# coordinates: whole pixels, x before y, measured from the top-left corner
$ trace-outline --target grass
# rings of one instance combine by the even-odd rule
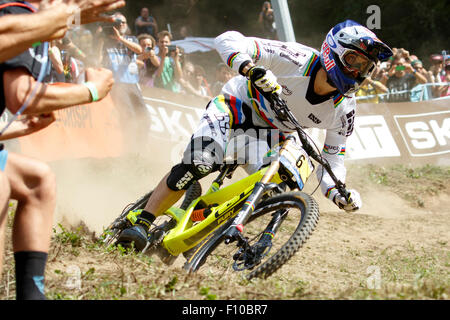
[[[399,248],[381,248],[364,252],[358,249],[347,248],[348,255],[355,259],[359,259],[363,256],[372,258],[371,264],[380,268],[382,285],[378,290],[367,289],[367,274],[362,272],[358,283],[347,288],[336,288],[334,293],[315,291],[308,280],[284,277],[278,273],[266,280],[257,280],[246,282],[231,274],[218,274],[211,273],[188,275],[178,268],[170,270],[163,264],[147,256],[130,252],[125,253],[119,249],[108,249],[91,239],[84,229],[79,227],[71,231],[65,229],[54,235],[54,246],[62,246],[58,260],[69,261],[77,264],[77,258],[81,256],[107,261],[109,265],[105,268],[80,266],[80,274],[81,288],[74,286],[73,274],[69,274],[67,270],[55,269],[52,275],[47,275],[47,296],[52,299],[112,299],[189,299],[206,300],[229,299],[411,299],[448,299],[450,292],[449,268],[450,262],[450,254],[442,250],[442,244],[437,243],[436,249],[432,252],[408,243]],[[351,272],[341,266],[323,269],[328,273],[344,273],[351,276]],[[71,247],[74,242],[79,251],[75,254]]]
[[[447,190],[447,184],[450,179],[450,168],[446,167],[441,167],[428,164],[424,166],[414,168],[402,165],[395,165],[387,167],[381,167],[370,165],[363,168],[372,183],[384,186],[391,190],[416,207],[425,207],[427,200],[430,196],[437,196]]]

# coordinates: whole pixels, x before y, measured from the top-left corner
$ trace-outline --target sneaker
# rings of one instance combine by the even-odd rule
[[[134,243],[134,248],[138,251],[143,251],[147,245],[148,242],[147,237],[147,232],[142,225],[135,225],[131,227],[123,230],[118,238],[117,243],[125,247],[131,247],[131,243]]]

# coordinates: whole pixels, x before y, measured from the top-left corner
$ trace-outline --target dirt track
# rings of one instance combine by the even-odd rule
[[[369,179],[366,168],[349,167],[347,185],[360,190],[365,206],[356,214],[343,213],[316,191],[315,197],[320,205],[321,216],[318,226],[303,248],[285,265],[266,281],[258,280],[245,284],[234,274],[226,270],[212,273],[206,269],[194,276],[189,276],[181,269],[184,259],[180,257],[169,269],[156,258],[148,258],[134,255],[128,256],[107,252],[93,242],[88,234],[73,232],[80,240],[76,243],[67,239],[68,231],[61,233],[54,239],[46,273],[47,289],[49,298],[70,299],[238,299],[329,299],[389,298],[448,299],[450,284],[450,203],[449,188],[443,182],[438,196],[429,195],[422,198],[424,208],[417,207],[414,201],[401,199],[395,192],[395,187],[382,186]],[[81,222],[97,234],[118,214],[121,208],[156,184],[159,176],[147,168],[145,159],[133,155],[131,159],[84,164],[74,168],[72,164],[65,164],[55,168],[58,178],[59,195],[56,221],[61,222],[68,230]],[[12,297],[14,287],[7,272],[12,272],[12,258],[9,253],[0,291],[1,299]],[[70,286],[74,268],[81,276],[80,288]],[[305,191],[310,192],[315,186],[313,178]],[[86,173],[82,176],[76,173],[78,169]],[[4,296],[8,285],[9,296]],[[125,164],[134,169],[127,171]],[[67,165],[71,166],[72,170],[67,170]]]
[[[367,294],[368,286],[373,285],[386,290],[388,297],[392,289],[394,293],[419,285],[416,281],[432,281],[431,287],[442,284],[448,288],[450,279],[449,275],[450,211],[450,199],[448,186],[437,196],[424,196],[424,208],[418,208],[413,201],[404,200],[394,192],[396,187],[390,188],[376,184],[368,178],[366,169],[349,166],[347,185],[360,191],[364,202],[363,208],[357,213],[351,214],[341,212],[329,201],[316,192],[315,197],[320,205],[321,217],[317,228],[305,246],[279,271],[271,279],[289,291],[287,283],[297,288],[293,291],[308,298],[342,298]],[[140,182],[126,189],[129,193],[136,192],[139,196],[142,192],[142,185],[148,185],[145,176],[145,170],[136,165],[136,174],[141,178],[130,180]],[[98,228],[99,218],[96,214],[82,220],[92,229]],[[234,289],[218,289],[217,295],[223,298],[232,297]],[[170,269],[179,272],[184,260],[181,256]],[[150,183],[155,184],[158,178],[147,170]],[[316,181],[314,176],[310,181],[306,190],[311,192]],[[270,298],[288,298],[290,294],[274,295]],[[236,276],[227,270],[222,270],[230,277],[236,281]],[[202,270],[202,276],[208,276],[209,272]],[[110,213],[103,210],[103,219]],[[423,290],[417,293],[419,297],[424,294]],[[113,171],[119,177],[120,172]],[[206,180],[203,185],[208,185]]]

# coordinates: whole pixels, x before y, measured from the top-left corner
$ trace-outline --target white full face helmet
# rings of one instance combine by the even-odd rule
[[[359,89],[359,85],[374,71],[378,61],[384,60],[393,55],[392,51],[389,47],[376,37],[374,33],[365,27],[351,20],[347,20],[338,24],[329,31],[324,42],[323,42],[320,54],[320,58],[322,65],[326,71],[329,80],[344,96],[355,92]]]

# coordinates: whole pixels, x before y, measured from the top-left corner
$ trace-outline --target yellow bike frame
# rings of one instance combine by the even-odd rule
[[[162,245],[170,254],[176,256],[196,246],[199,242],[229,219],[235,217],[255,188],[255,184],[259,182],[266,183],[274,183],[278,184],[283,182],[278,173],[280,161],[273,161],[270,166],[263,168],[257,172],[226,187],[220,189],[218,183],[214,181],[206,194],[198,198],[185,210],[176,207],[172,207],[164,213],[176,220],[176,226],[164,238]],[[293,164],[294,168],[290,168],[291,172],[295,170],[295,175],[297,175],[297,180],[301,189],[313,170],[310,166],[306,158],[301,160],[304,156],[298,157],[297,153],[294,157],[291,148],[292,144],[287,140],[283,145],[279,153],[281,159]],[[208,215],[206,219],[196,224],[191,220],[191,216],[196,207],[201,202],[203,206],[216,205],[211,208],[212,212]]]
[[[252,192],[256,183],[261,180],[268,168],[266,167],[251,175],[228,186],[221,189],[215,181],[206,194],[198,198],[185,210],[176,207],[172,207],[164,213],[170,216],[177,221],[176,227],[169,232],[163,240],[162,245],[170,254],[175,256],[196,246],[199,242],[229,219],[233,217],[237,214],[247,198]],[[198,203],[206,205],[221,204],[211,208],[213,210],[206,219],[195,225],[191,219],[191,215]],[[279,183],[283,182],[278,175],[274,175],[272,182]]]

